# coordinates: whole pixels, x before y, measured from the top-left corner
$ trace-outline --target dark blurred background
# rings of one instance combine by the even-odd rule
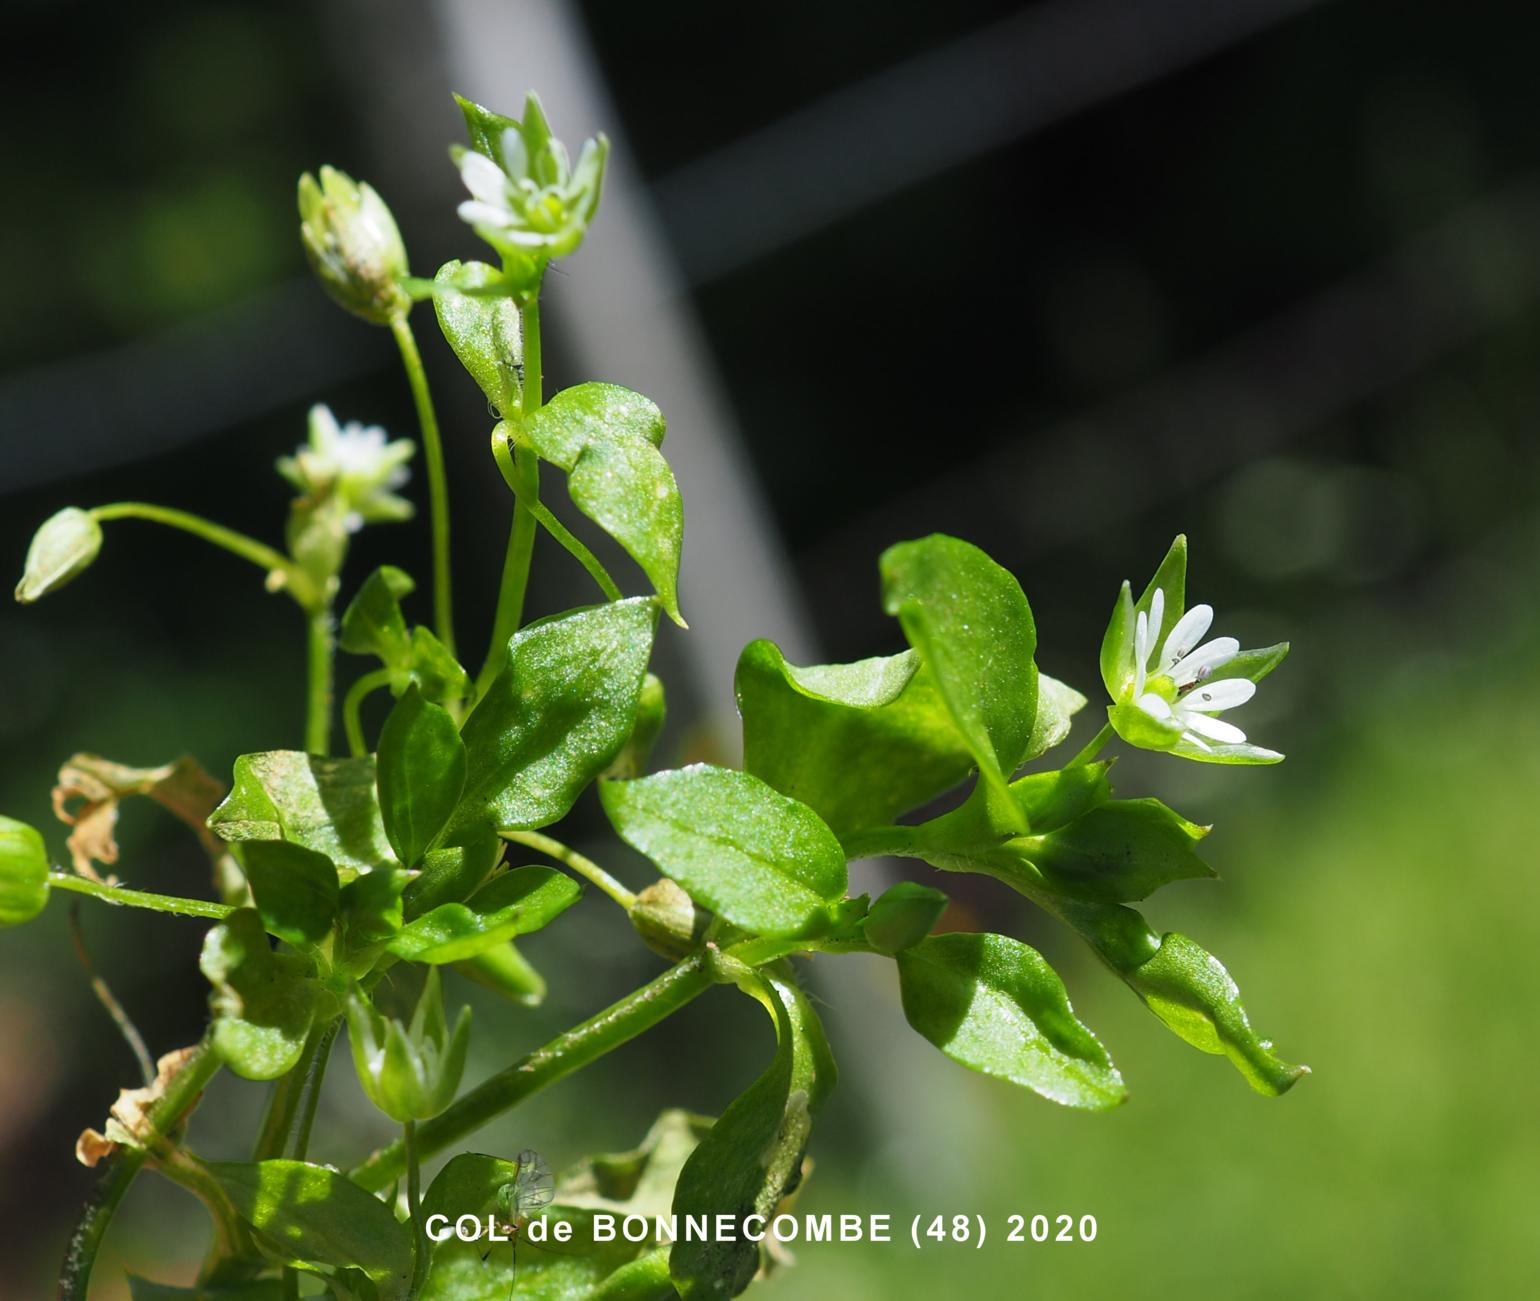
[[[1173,888],[1148,910],[1225,957],[1259,1026],[1317,1073],[1282,1101],[1259,1100],[1226,1065],[1180,1045],[1070,942],[989,885],[949,879],[962,923],[1010,932],[1043,947],[1122,1066],[1134,1098],[1112,1116],[1078,1116],[954,1068],[903,1026],[888,965],[852,958],[814,973],[845,1076],[817,1140],[806,1209],[1098,1215],[1092,1246],[812,1248],[770,1290],[783,1296],[1106,1296],[1157,1287],[1200,1297],[1487,1297],[1525,1294],[1540,1274],[1533,1095],[1540,695],[1533,596],[1540,573],[1540,115],[1532,26],[1521,8],[1296,0],[607,5],[446,0],[205,0],[132,6],[17,0],[5,18],[3,242],[9,309],[0,316],[0,552],[18,573],[31,529],[58,506],[140,498],[196,510],[276,541],[287,495],[271,464],[301,439],[310,402],[412,436],[416,425],[388,336],[339,313],[306,277],[292,195],[297,174],[327,161],[374,182],[397,212],[418,275],[480,246],[455,216],[453,88],[513,113],[534,86],[569,143],[600,127],[615,139],[611,185],[588,247],[555,274],[547,295],[547,390],[597,376],[659,398],[688,514],[684,600],[694,631],[660,639],[673,712],[660,760],[734,752],[731,664],[744,640],[770,635],[803,661],[891,652],[899,640],[876,600],[875,557],[888,542],[941,528],[973,539],[1020,575],[1037,614],[1043,667],[1097,696],[1096,647],[1118,581],[1144,578],[1179,529],[1192,541],[1191,590],[1246,642],[1292,638],[1295,652],[1239,720],[1290,757],[1280,769],[1233,771],[1132,755],[1118,765],[1123,794],[1157,793],[1216,831],[1206,846],[1225,881]],[[0,809],[48,828],[51,775],[77,749],[147,765],[190,751],[218,774],[241,752],[297,745],[302,717],[300,618],[243,565],[187,538],[122,522],[90,575],[36,608],[0,610]],[[70,955],[63,903],[0,940],[0,1297],[43,1297],[90,1179],[69,1150],[135,1071]],[[633,1144],[664,1105],[719,1112],[769,1054],[760,1020],[721,992],[476,1140],[489,1151],[536,1145],[556,1164]],[[515,1012],[462,985],[478,1015],[475,1079],[613,999],[656,969],[598,897],[527,948],[554,985],[541,1009]],[[449,438],[460,634],[472,657],[486,638],[509,501],[486,455],[484,404],[420,310],[417,326]],[[87,907],[94,957],[158,1053],[198,1037],[205,1010],[198,923]],[[204,1230],[193,1203],[148,1179],[136,1188],[102,1259],[98,1294],[123,1297],[123,1269],[187,1278]],[[206,891],[199,849],[153,808],[125,808],[121,875],[148,889]],[[242,1155],[264,1091],[227,1079],[204,1104],[195,1137],[212,1155]],[[339,1060],[318,1154],[341,1163],[381,1136]],[[363,534],[349,574],[388,559],[426,573],[422,520]],[[588,598],[580,572],[547,546],[534,600],[542,612]],[[649,869],[604,842],[587,806],[572,831],[636,885]]]

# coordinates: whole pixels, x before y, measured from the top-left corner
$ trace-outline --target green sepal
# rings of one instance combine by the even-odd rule
[[[486,263],[453,261],[446,263],[435,275],[433,301],[441,331],[465,369],[472,375],[499,419],[519,411],[524,379],[522,331],[517,303],[503,291],[500,272]]]
[[[580,792],[611,764],[633,729],[651,646],[657,606],[651,598],[630,598],[529,625],[510,640],[505,665],[465,723],[461,734],[468,754],[465,792],[451,823],[454,828],[487,822],[500,829],[535,829],[557,821],[567,813]]]
[[[464,978],[489,989],[519,1006],[532,1007],[542,1004],[547,991],[546,980],[511,941],[505,941],[464,960],[451,964],[454,971]]]
[[[49,897],[49,861],[45,843],[40,833],[29,824],[0,815],[0,928],[15,926],[26,922],[43,912]]]
[[[799,1185],[813,1116],[833,1088],[837,1072],[820,1023],[807,998],[794,983],[771,970],[761,969],[743,988],[766,1006],[776,1021],[777,1051],[770,1068],[727,1108],[680,1171],[672,1206],[675,1216],[731,1214],[741,1227],[734,1240],[691,1241],[681,1238],[672,1248],[669,1270],[683,1300],[736,1296],[746,1288],[760,1266],[760,1247],[741,1235],[742,1218],[752,1214],[771,1216],[782,1199]]]
[[[760,935],[793,937],[822,933],[832,922],[831,907],[843,897],[847,882],[845,856],[836,837],[812,810],[749,774],[702,763],[633,781],[604,783],[600,788],[601,802],[615,829],[626,842],[645,855],[696,900],[741,927]]]
[[[385,832],[402,866],[415,868],[450,819],[464,790],[467,764],[466,751],[454,720],[445,709],[428,701],[415,683],[401,697],[381,729],[376,763],[380,809]]]
[[[953,724],[931,674],[914,651],[847,664],[800,667],[789,664],[776,644],[762,639],[746,646],[736,667],[735,690],[743,723],[744,769],[812,808],[839,834],[888,823],[958,784],[973,767],[973,757]]]
[[[376,1285],[380,1301],[399,1301],[409,1293],[412,1264],[411,1227],[398,1222],[388,1206],[333,1169],[305,1162],[279,1159],[252,1163],[211,1163],[208,1168],[240,1216],[257,1230],[263,1243],[283,1265],[309,1270],[355,1268],[367,1275]]]
[[[966,742],[983,779],[1007,811],[1010,805],[1006,784],[1031,744],[1037,709],[1036,633],[1031,610],[1017,580],[979,549],[958,539],[939,534],[890,547],[881,557],[884,609],[899,618],[907,639],[931,671],[954,724]]]
[[[209,817],[208,827],[228,843],[283,840],[328,856],[346,877],[394,862],[394,854],[386,837],[376,794],[376,775],[373,757],[325,758],[298,751],[269,751],[241,756],[235,761],[231,792]]]
[[[215,988],[209,1003],[214,1016],[211,1039],[215,1050],[234,1073],[250,1080],[271,1080],[286,1074],[297,1064],[317,1009],[319,990],[314,978],[315,966],[312,958],[297,952],[273,952],[260,915],[255,909],[240,909],[212,929],[205,938],[199,968]]]
[[[410,1024],[382,1015],[364,993],[354,989],[345,1004],[351,1051],[360,1085],[376,1107],[398,1122],[424,1120],[439,1114],[452,1102],[464,1071],[470,1031],[470,1008],[463,1007],[451,1032],[444,1016],[441,982],[437,967],[430,968]]]
[[[403,959],[435,965],[463,961],[514,937],[538,931],[581,897],[582,886],[559,871],[545,866],[524,866],[502,873],[473,894],[465,903],[443,903],[404,926],[388,945],[388,951]]]
[[[237,846],[235,851],[250,887],[253,900],[268,933],[295,944],[317,943],[330,932],[339,912],[339,885],[337,868],[328,857],[299,845],[280,841],[248,841]]]
[[[884,954],[893,955],[922,941],[929,933],[950,902],[944,892],[913,882],[904,881],[892,886],[874,901],[860,924],[862,934],[871,947]]]
[[[953,1060],[977,1072],[1016,1083],[1065,1106],[1103,1111],[1126,1100],[1122,1078],[1097,1037],[1074,1017],[1062,980],[1037,951],[1011,938],[991,934],[951,933],[930,938],[897,954],[904,1012],[911,1026]]]
[[[666,425],[658,407],[644,396],[610,383],[587,383],[563,390],[521,423],[522,434],[540,457],[568,474],[568,491],[575,506],[617,541],[645,572],[670,618],[683,627],[678,605],[677,584],[684,522],[682,501],[673,473],[660,450]]]

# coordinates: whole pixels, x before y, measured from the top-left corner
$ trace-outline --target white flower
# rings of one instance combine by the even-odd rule
[[[1256,681],[1243,676],[1215,677],[1240,654],[1240,642],[1231,636],[1203,641],[1215,617],[1211,605],[1201,603],[1183,613],[1157,649],[1156,644],[1166,611],[1165,589],[1155,589],[1148,612],[1137,612],[1131,648],[1131,672],[1124,676],[1130,684],[1114,713],[1114,725],[1125,722],[1117,729],[1135,744],[1146,744],[1150,734],[1125,712],[1131,706],[1156,725],[1156,735],[1164,734],[1162,748],[1193,758],[1235,762],[1274,762],[1283,757],[1280,753],[1248,743],[1243,729],[1215,716],[1249,701],[1256,692]]]
[[[472,197],[458,205],[458,215],[496,246],[526,249],[552,257],[566,256],[577,248],[598,204],[605,154],[603,138],[586,142],[575,170],[561,141],[546,137],[533,158],[520,130],[509,128],[501,139],[503,166],[476,150],[461,150],[456,157],[462,181]]]
[[[343,527],[349,532],[356,532],[367,522],[397,521],[411,517],[412,504],[394,493],[410,479],[405,463],[414,453],[414,444],[405,438],[388,442],[384,428],[352,422],[340,426],[329,408],[319,403],[310,410],[308,443],[277,463],[281,473],[312,501],[335,500],[341,510]]]

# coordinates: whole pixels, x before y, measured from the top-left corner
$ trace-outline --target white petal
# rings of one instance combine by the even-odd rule
[[[1147,693],[1137,698],[1136,703],[1141,710],[1160,721],[1169,721],[1172,716],[1172,709],[1165,699],[1154,693]]]
[[[1178,687],[1202,680],[1217,667],[1235,656],[1241,648],[1238,640],[1232,637],[1216,638],[1188,654],[1171,667],[1169,674]]]
[[[1162,666],[1168,669],[1195,647],[1206,634],[1213,621],[1213,608],[1207,604],[1199,604],[1188,610],[1178,621],[1166,639],[1159,658]]]
[[[1163,588],[1157,588],[1152,599],[1149,612],[1149,649],[1153,650],[1156,642],[1159,637],[1164,618],[1166,603],[1165,594]]]
[[[1211,713],[1236,707],[1251,699],[1256,691],[1256,684],[1247,679],[1231,678],[1212,682],[1206,682],[1196,687],[1180,701],[1187,710]]]
[[[462,181],[474,197],[485,202],[496,204],[502,201],[506,192],[507,179],[504,173],[492,160],[477,152],[469,150],[461,157],[460,172]]]
[[[1146,679],[1148,654],[1148,620],[1145,612],[1139,612],[1136,616],[1136,623],[1133,642],[1133,649],[1135,672],[1134,695],[1142,694]]]
[[[1184,724],[1184,730],[1190,735],[1209,738],[1223,744],[1237,744],[1245,741],[1245,734],[1241,729],[1223,721],[1203,714],[1194,713],[1185,715],[1181,720]]]
[[[457,212],[462,220],[474,226],[486,226],[499,230],[510,220],[511,215],[507,209],[483,202],[473,201],[463,201],[458,205]]]

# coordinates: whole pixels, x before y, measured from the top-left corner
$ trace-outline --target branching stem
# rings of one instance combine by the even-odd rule
[[[504,831],[499,833],[503,840],[535,849],[557,860],[596,886],[629,913],[637,896],[592,860],[556,839],[535,831]]]

